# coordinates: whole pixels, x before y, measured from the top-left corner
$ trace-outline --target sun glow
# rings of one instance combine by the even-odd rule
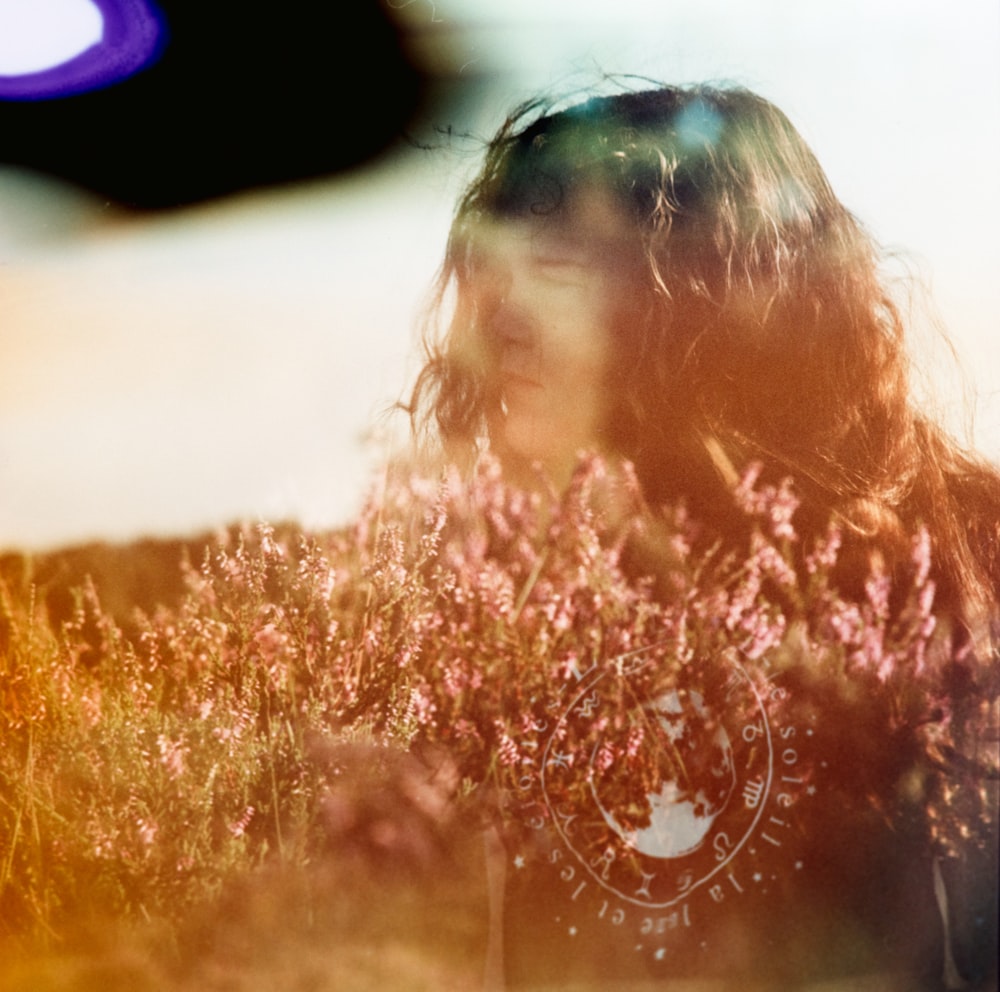
[[[22,75],[51,69],[70,61],[101,41],[104,30],[104,18],[99,8],[90,0],[0,0],[0,75]]]
[[[0,0],[0,100],[34,101],[65,97],[111,86],[146,68],[157,60],[167,42],[166,19],[150,0]]]

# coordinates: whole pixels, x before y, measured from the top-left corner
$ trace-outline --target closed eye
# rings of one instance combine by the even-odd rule
[[[585,280],[592,266],[590,260],[581,255],[575,254],[544,254],[532,256],[532,262],[537,272],[544,278],[562,282],[577,282]]]

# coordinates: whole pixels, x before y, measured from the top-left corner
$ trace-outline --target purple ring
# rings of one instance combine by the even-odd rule
[[[68,61],[41,71],[17,75],[0,75],[0,100],[34,101],[69,96],[110,86],[132,75],[153,63],[162,53],[167,41],[166,19],[150,0],[91,0],[101,12],[104,24],[102,39]]]

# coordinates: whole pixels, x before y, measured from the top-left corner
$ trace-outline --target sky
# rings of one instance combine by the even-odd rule
[[[470,90],[459,116],[421,122],[416,144],[348,176],[249,193],[167,214],[133,218],[53,182],[0,166],[0,549],[39,550],[82,541],[188,535],[238,519],[296,519],[311,527],[348,521],[371,481],[389,425],[384,415],[416,371],[415,320],[441,257],[456,193],[475,170],[478,148],[512,105],[535,92],[567,91],[593,83],[602,73],[632,73],[674,82],[727,81],[748,85],[783,108],[815,150],[840,197],[928,288],[964,368],[963,376],[930,329],[918,334],[917,351],[927,388],[936,391],[941,413],[958,432],[965,398],[974,400],[976,445],[1000,460],[1000,272],[997,243],[1000,210],[1000,6],[993,0],[956,0],[945,7],[927,0],[787,0],[671,2],[667,0],[503,0],[388,0],[428,57],[446,59]]]

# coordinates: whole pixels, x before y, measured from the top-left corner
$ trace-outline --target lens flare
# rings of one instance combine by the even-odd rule
[[[0,4],[0,73],[10,76],[30,74],[58,66],[72,60],[101,40],[103,32],[103,16],[91,0],[51,0],[29,4],[22,0],[3,0]]]
[[[682,110],[678,116],[675,125],[679,140],[683,148],[688,149],[704,148],[706,151],[716,144],[722,132],[723,122],[718,112],[703,100],[697,99]]]
[[[160,55],[166,42],[165,17],[147,0],[0,0],[0,100],[42,100],[69,96],[113,85],[152,64]]]

